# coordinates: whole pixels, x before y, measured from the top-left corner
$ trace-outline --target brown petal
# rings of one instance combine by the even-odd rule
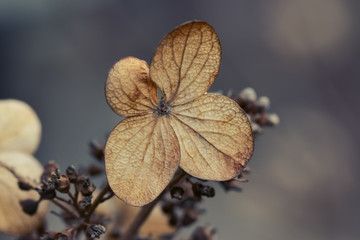
[[[164,189],[170,181],[179,164],[180,156],[180,152],[176,136],[169,123],[168,119],[164,117],[159,118],[152,113],[147,115],[129,117],[125,119],[116,126],[111,133],[107,141],[105,149],[105,166],[109,184],[116,195],[130,205],[139,206],[145,205],[155,199]]]
[[[17,179],[6,169],[0,166],[0,231],[15,235],[27,235],[41,225],[47,212],[47,207],[48,205],[46,201],[42,201],[34,216],[30,216],[24,213],[20,205],[20,200],[24,200],[31,199],[37,201],[39,198],[39,194],[34,191],[23,191],[19,189]],[[42,166],[35,158],[28,154],[19,152],[3,151],[0,154],[0,162],[11,168],[20,176],[26,179],[37,181],[39,180],[43,170]]]
[[[130,116],[153,112],[158,101],[157,94],[157,87],[151,80],[149,76],[149,67],[145,61],[132,57],[127,57],[117,62],[110,71],[105,86],[105,93],[106,99],[112,110],[118,114],[125,116]]]
[[[41,135],[41,125],[40,121],[38,117],[34,111],[29,105],[24,102],[17,100],[11,99],[7,100],[0,100],[0,150],[15,150],[24,152],[32,154],[37,148],[39,144]]]
[[[220,64],[221,52],[221,48],[219,40],[214,28],[205,22],[190,22],[178,27],[164,37],[157,48],[150,67],[150,74],[153,81],[159,86],[167,102],[173,105],[183,104],[189,102],[205,93],[209,89],[218,73]]]
[[[246,165],[253,152],[253,139],[252,132],[249,121],[244,111],[232,100],[222,95],[212,94],[206,94],[190,103],[175,107],[172,109],[171,123],[179,140],[181,152],[181,158],[180,167],[193,176],[204,179],[222,181],[230,179],[238,175],[243,167]]]

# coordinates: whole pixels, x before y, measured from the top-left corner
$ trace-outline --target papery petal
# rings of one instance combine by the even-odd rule
[[[125,116],[130,116],[153,112],[158,102],[156,85],[151,80],[149,76],[149,67],[145,61],[132,57],[127,57],[117,62],[110,71],[106,82],[105,89],[106,100],[115,113]]]
[[[206,94],[192,102],[176,107],[172,108],[171,122],[179,141],[181,152],[181,158],[180,167],[191,175],[202,179],[222,181],[230,179],[238,175],[243,167],[246,165],[252,154],[253,150],[253,136],[249,121],[245,113],[236,102],[222,95],[212,94]]]
[[[139,206],[145,205],[156,198],[164,189],[170,181],[179,164],[180,154],[177,138],[166,117],[158,117],[154,114],[145,115],[126,118],[115,127],[108,138],[105,149],[105,166],[109,184],[116,195],[130,205]]]
[[[19,189],[17,179],[5,167],[4,169],[0,164],[0,231],[14,235],[26,235],[36,230],[43,222],[48,208],[48,204],[46,201],[42,201],[38,207],[37,212],[32,217],[24,213],[20,205],[20,201],[30,199],[37,201],[39,198],[39,194],[34,191],[23,191]],[[12,168],[18,175],[26,179],[38,182],[43,171],[41,164],[32,156],[28,154],[14,151],[2,151],[0,154],[0,162],[8,167]]]
[[[205,22],[190,22],[178,27],[164,37],[157,48],[150,67],[150,74],[151,78],[160,88],[165,98],[165,101],[172,105],[176,105],[189,102],[205,93],[212,84],[219,71],[221,55],[221,48],[219,39],[213,27]]]
[[[17,100],[11,99],[6,100],[0,100],[0,150],[15,150],[24,152],[32,154],[37,148],[39,144],[41,136],[41,125],[40,121],[38,117],[34,111],[27,103]]]

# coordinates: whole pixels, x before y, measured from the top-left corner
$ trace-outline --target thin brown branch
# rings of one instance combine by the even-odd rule
[[[89,221],[92,214],[94,212],[98,205],[104,201],[104,197],[107,192],[111,192],[111,189],[108,183],[107,183],[103,189],[101,191],[92,204],[90,210],[89,210],[85,219],[85,222],[87,222]]]
[[[72,205],[74,206],[80,216],[82,214],[78,206],[77,197],[76,198],[72,195],[70,191],[68,191],[68,195],[72,201]]]
[[[54,197],[57,199],[58,199],[58,200],[63,202],[67,204],[71,204],[70,200],[65,199],[59,196]]]
[[[142,208],[123,236],[122,240],[133,240],[136,236],[137,235],[139,230],[148,217],[152,211],[153,209],[162,198],[165,193],[174,186],[181,181],[186,174],[183,170],[179,168],[177,172],[175,174],[172,180],[169,184],[167,188],[153,201],[147,205],[143,206]]]
[[[71,216],[75,218],[79,218],[78,214],[74,211],[72,210],[74,209],[69,209],[69,207],[64,205],[57,199],[52,199],[51,201],[56,205],[67,213],[71,215]]]

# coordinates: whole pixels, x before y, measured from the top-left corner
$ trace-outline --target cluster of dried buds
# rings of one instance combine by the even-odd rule
[[[96,188],[89,178],[85,174],[81,173],[72,165],[66,168],[65,174],[61,174],[59,167],[54,161],[50,161],[45,165],[43,173],[41,177],[41,185],[37,187],[32,185],[18,177],[18,185],[20,189],[25,191],[36,190],[39,194],[39,201],[29,199],[21,201],[20,203],[24,212],[30,215],[34,215],[40,202],[44,200],[49,200],[63,210],[60,214],[52,212],[62,218],[69,228],[59,232],[49,232],[43,233],[40,239],[44,240],[71,239],[76,239],[83,231],[88,239],[93,239],[98,238],[105,233],[105,227],[98,223],[99,218],[94,213],[95,208],[101,203],[112,197],[113,194],[109,187],[103,189],[102,193],[93,201],[93,194]],[[90,166],[86,172],[94,172],[95,166]],[[97,167],[96,173],[101,172],[101,168]]]
[[[199,205],[202,202],[203,198],[211,198],[215,196],[215,191],[214,184],[218,184],[226,191],[242,191],[238,183],[247,182],[247,180],[243,178],[245,174],[249,173],[249,169],[245,169],[238,178],[223,182],[204,181],[193,177],[187,174],[184,180],[170,189],[167,195],[161,199],[160,204],[163,212],[168,218],[168,224],[176,229],[173,233],[164,235],[159,238],[162,240],[168,240],[173,239],[176,234],[180,229],[194,224],[198,219],[200,214],[204,213],[205,209],[200,208]],[[190,238],[190,240],[211,240],[216,239],[216,230],[206,226],[202,226],[196,228]],[[153,239],[152,237],[145,240]]]
[[[262,96],[258,97],[254,89],[250,87],[243,89],[239,94],[235,95],[232,91],[228,91],[227,96],[231,98],[239,104],[242,109],[246,112],[251,123],[252,129],[254,134],[261,133],[264,127],[271,127],[279,124],[279,116],[275,113],[269,113],[268,111],[270,107],[270,99],[266,96]]]
[[[108,219],[96,214],[94,210],[99,204],[111,198],[114,194],[109,187],[103,189],[94,201],[93,194],[95,190],[95,186],[87,176],[94,176],[104,174],[104,168],[97,165],[92,164],[84,170],[78,171],[74,166],[70,166],[66,169],[65,174],[61,174],[59,167],[55,162],[50,162],[45,165],[45,170],[41,177],[41,185],[37,188],[20,178],[18,184],[20,189],[25,190],[36,190],[40,196],[38,201],[30,200],[25,200],[20,203],[24,212],[30,215],[35,214],[40,201],[49,200],[58,206],[63,210],[60,214],[52,212],[62,218],[69,227],[62,231],[58,232],[47,232],[42,235],[41,240],[70,239],[77,239],[82,231],[88,239],[93,239],[98,238],[105,233],[105,225],[108,229]],[[139,236],[135,239],[148,240],[169,240],[174,238],[180,229],[194,224],[205,210],[200,208],[199,205],[204,198],[211,198],[215,196],[215,191],[214,184],[218,184],[226,191],[242,191],[239,184],[248,180],[243,178],[245,174],[249,173],[249,169],[247,166],[237,178],[227,181],[220,182],[206,181],[201,180],[186,174],[182,181],[169,189],[167,193],[163,195],[159,202],[163,213],[169,224],[174,230],[170,233],[163,234],[158,237],[150,236],[144,238]],[[279,124],[279,119],[277,115],[273,113],[267,113],[270,105],[270,100],[264,96],[257,98],[255,91],[251,88],[246,88],[235,96],[229,91],[228,96],[232,98],[245,110],[251,122],[254,134],[261,132],[263,127],[268,126],[273,126]],[[196,228],[188,240],[213,240],[217,238],[216,231],[208,226],[201,226]],[[96,142],[91,142],[90,147],[92,155],[102,164],[104,159],[104,144]],[[122,239],[122,234],[119,230],[119,226],[115,225],[107,230],[108,234],[104,239]],[[67,200],[62,196],[66,194]],[[123,219],[120,221],[127,221],[127,219]]]

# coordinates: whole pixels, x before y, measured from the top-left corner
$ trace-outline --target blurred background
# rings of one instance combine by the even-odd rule
[[[232,89],[235,93],[248,86],[254,87],[259,96],[266,95],[271,99],[271,110],[280,116],[280,125],[266,131],[257,138],[254,154],[249,164],[252,170],[249,183],[243,184],[243,192],[225,194],[219,187],[215,198],[206,200],[203,206],[207,210],[199,222],[216,228],[220,239],[301,239],[354,240],[360,238],[360,219],[359,130],[360,30],[360,1],[332,0],[322,0],[194,1],[78,1],[0,0],[0,99],[15,98],[29,103],[38,114],[43,126],[42,142],[35,155],[43,163],[54,158],[64,170],[70,163],[79,166],[86,165],[93,161],[89,153],[88,143],[92,139],[104,140],[106,136],[121,119],[106,104],[103,90],[108,71],[116,61],[127,56],[135,56],[150,62],[154,51],[161,38],[179,24],[192,20],[203,20],[215,27],[222,44],[222,59],[220,73],[212,86],[212,91]],[[49,229],[60,230],[63,226],[53,214],[49,219]],[[12,237],[0,234],[0,239],[14,239]]]

